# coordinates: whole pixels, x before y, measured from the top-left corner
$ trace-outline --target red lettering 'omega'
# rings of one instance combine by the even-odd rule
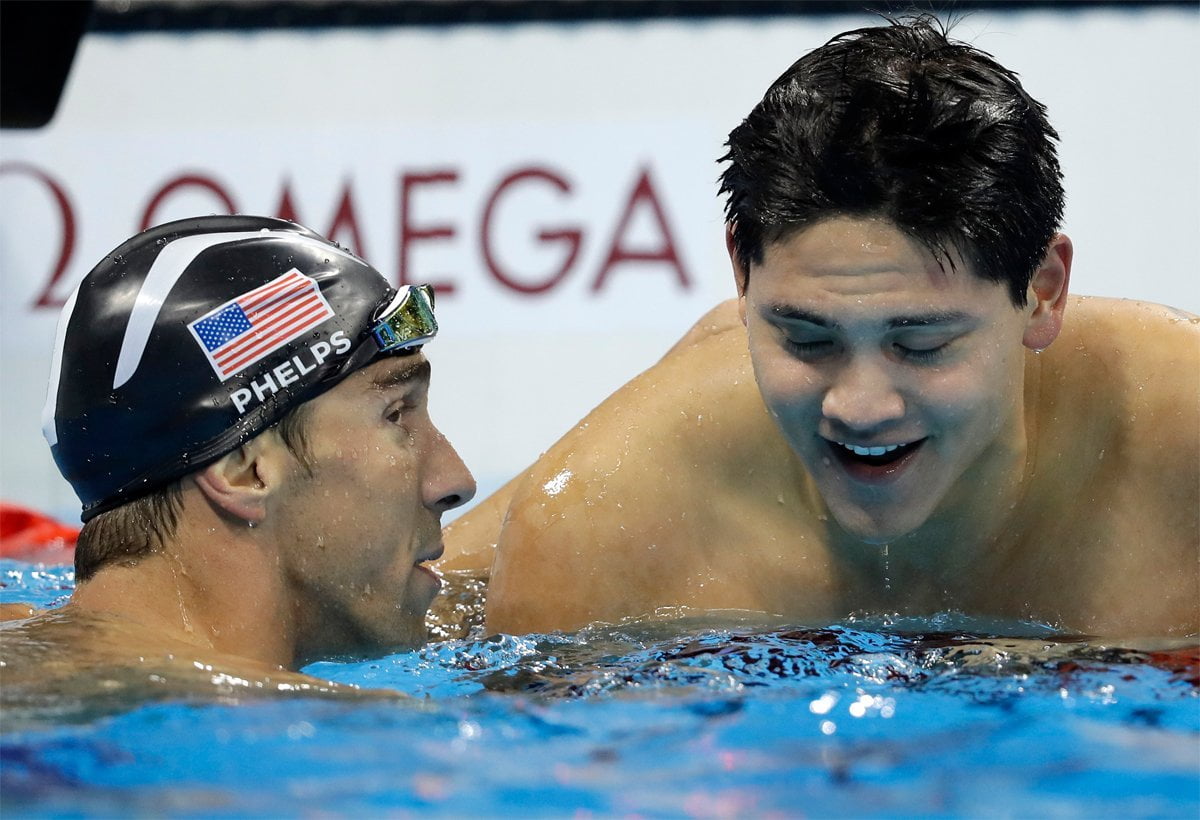
[[[340,237],[343,231],[349,234],[349,241],[345,242],[352,252],[364,259],[370,258],[363,240],[354,203],[352,183],[348,178],[343,185],[341,197],[329,228],[322,236],[338,243],[344,241]],[[276,214],[280,218],[304,225],[309,225],[300,215],[294,204],[291,188],[291,179],[285,179],[280,201]]]
[[[54,294],[56,285],[65,272],[74,252],[76,237],[76,228],[73,206],[63,186],[46,172],[31,164],[19,162],[0,163],[0,174],[11,173],[20,173],[29,175],[44,184],[50,191],[59,209],[62,219],[62,239],[57,259],[43,288],[33,303],[33,308],[49,308],[60,309],[65,303],[66,299]]]
[[[678,254],[675,242],[657,194],[652,184],[648,168],[642,168],[613,236],[608,254],[591,286],[593,292],[600,291],[613,268],[628,262],[655,262],[668,264],[674,269],[677,279],[684,290],[690,289],[691,283]],[[643,202],[647,204],[660,232],[662,243],[658,249],[648,250],[631,250],[625,247],[624,238],[635,209]]]
[[[570,194],[571,184],[559,175],[547,169],[538,167],[527,167],[510,173],[498,184],[486,203],[480,229],[480,245],[486,268],[493,277],[507,288],[525,294],[544,293],[552,288],[568,274],[578,255],[582,239],[582,231],[575,227],[538,231],[537,238],[544,243],[564,243],[567,249],[558,268],[542,281],[532,282],[518,279],[513,273],[502,268],[493,251],[491,244],[491,224],[493,213],[502,195],[511,187],[522,182],[540,180],[550,184],[563,194]]]

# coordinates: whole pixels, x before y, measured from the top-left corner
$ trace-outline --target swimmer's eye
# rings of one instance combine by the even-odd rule
[[[416,403],[410,400],[403,400],[390,405],[385,413],[384,418],[388,423],[396,425],[402,425],[406,415],[417,407]]]
[[[913,348],[898,344],[894,344],[894,348],[901,357],[907,360],[920,363],[927,363],[935,361],[943,357],[946,353],[950,345],[949,343],[944,343],[934,347],[926,348]]]
[[[798,358],[805,359],[817,358],[832,353],[834,348],[834,343],[830,340],[806,341],[798,341],[785,337],[784,342],[785,348]]]

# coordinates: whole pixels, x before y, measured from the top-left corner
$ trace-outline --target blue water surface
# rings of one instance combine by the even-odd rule
[[[912,624],[840,623],[819,628],[722,626],[682,621],[595,627],[567,634],[471,637],[370,661],[313,664],[304,671],[317,677],[410,694],[406,702],[357,702],[300,698],[235,703],[162,702],[76,722],[3,731],[0,800],[6,817],[150,815],[189,817],[308,815],[495,817],[826,817],[1188,817],[1200,816],[1200,707],[1193,664],[1041,634],[1025,641],[968,635],[939,621],[914,632]],[[70,584],[69,570],[2,563],[3,600],[59,601]]]

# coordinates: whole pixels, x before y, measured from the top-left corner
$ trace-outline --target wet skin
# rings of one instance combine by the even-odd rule
[[[385,359],[350,376],[341,385],[312,402],[307,416],[308,466],[297,461],[270,508],[284,523],[281,538],[293,546],[282,554],[288,592],[299,627],[299,656],[310,659],[338,653],[374,652],[419,646],[425,639],[425,615],[441,583],[427,563],[442,556],[441,515],[473,497],[475,484],[459,457],[430,419],[427,404],[430,366],[422,355]]]
[[[78,586],[66,607],[6,626],[5,661],[34,657],[38,646],[55,646],[55,679],[84,693],[95,670],[129,668],[134,682],[147,670],[171,670],[172,681],[180,670],[197,669],[200,676],[179,686],[203,685],[211,669],[221,669],[221,681],[235,675],[256,689],[264,681],[318,686],[320,681],[285,674],[317,659],[378,654],[419,646],[426,638],[425,615],[441,583],[428,564],[442,554],[441,515],[472,497],[475,481],[428,414],[429,364],[420,353],[382,359],[356,372],[302,407],[303,446],[292,450],[274,427],[182,481],[182,508],[174,534],[161,548],[131,563],[107,565]],[[21,682],[36,688],[50,670],[35,662],[20,669]]]
[[[714,309],[664,360],[617,392],[495,500],[487,501],[447,530],[447,565],[462,566],[496,548],[488,605],[488,627],[508,631],[538,631],[642,615],[662,607],[756,610],[816,623],[862,611],[920,615],[949,609],[974,615],[1042,620],[1064,630],[1107,635],[1190,634],[1200,629],[1198,557],[1200,522],[1200,337],[1193,317],[1155,305],[1065,296],[1070,243],[1056,238],[1034,280],[1027,307],[1014,307],[1005,287],[980,280],[967,270],[943,272],[931,255],[884,222],[832,219],[773,245],[750,272],[741,300]]]
[[[755,376],[766,406],[818,488],[830,512],[849,538],[874,545],[928,538],[927,528],[947,529],[966,513],[974,517],[981,505],[971,495],[980,485],[1010,496],[1023,475],[1025,438],[1022,415],[1024,360],[1022,340],[1037,308],[1015,309],[1004,289],[972,275],[957,274],[886,221],[842,219],[826,221],[766,249],[762,265],[756,265],[740,300]]]

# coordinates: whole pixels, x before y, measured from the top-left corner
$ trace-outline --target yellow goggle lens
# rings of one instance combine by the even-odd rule
[[[412,285],[401,287],[396,296],[383,311],[382,317],[378,319],[371,332],[382,352],[404,349],[423,344],[437,335],[438,327],[433,310],[435,298],[432,285]]]

